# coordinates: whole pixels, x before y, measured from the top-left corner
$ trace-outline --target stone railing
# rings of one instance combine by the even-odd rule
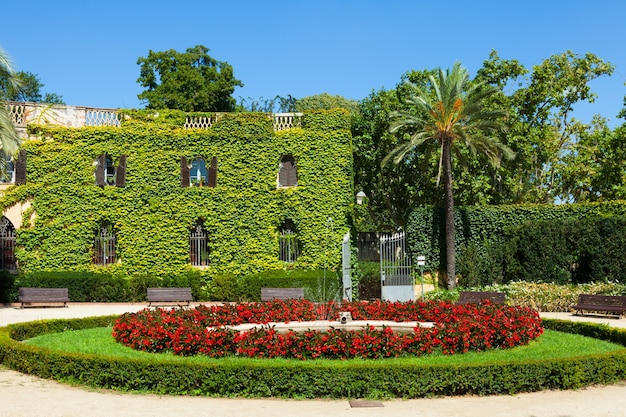
[[[48,124],[69,127],[100,126],[112,126],[119,127],[121,123],[121,114],[116,109],[93,108],[77,106],[52,105],[28,102],[7,102],[7,108],[8,112],[20,134],[25,134],[27,124]],[[274,130],[284,130],[301,126],[302,113],[277,113],[268,115],[273,119]],[[188,117],[183,127],[187,129],[197,128],[208,129],[221,116],[217,112],[214,117],[207,116],[199,117]]]

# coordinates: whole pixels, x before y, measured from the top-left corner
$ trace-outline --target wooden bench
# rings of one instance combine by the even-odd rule
[[[39,288],[19,287],[19,301],[21,304],[21,308],[28,306],[58,306],[67,307],[67,303],[69,302],[68,289],[66,288]]]
[[[484,300],[488,300],[495,304],[505,304],[505,293],[501,292],[491,292],[469,291],[460,291],[460,297],[456,304],[479,304]]]
[[[584,311],[599,313],[603,313],[615,315],[616,314],[619,318],[621,315],[626,313],[626,296],[611,296],[603,295],[581,294],[580,293],[577,304],[572,307],[576,312],[575,314],[584,315]]]
[[[147,288],[147,299],[150,306],[162,305],[163,306],[169,305],[188,306],[193,299],[191,292],[191,288],[180,288],[173,287],[169,288]]]
[[[304,288],[271,288],[265,287],[261,289],[261,301],[268,301],[276,299],[284,300],[289,299],[300,299],[304,298]]]

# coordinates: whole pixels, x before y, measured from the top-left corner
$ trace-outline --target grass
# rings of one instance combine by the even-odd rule
[[[528,345],[510,349],[452,355],[433,354],[421,357],[407,357],[371,361],[397,364],[426,365],[443,365],[448,366],[478,364],[493,362],[512,362],[534,360],[544,360],[607,353],[625,349],[620,345],[584,336],[548,330],[542,336]],[[241,364],[259,362],[267,363],[267,359],[233,358],[214,359],[203,356],[182,357],[166,353],[157,354],[137,351],[117,343],[111,335],[111,328],[95,328],[42,335],[23,342],[38,347],[66,352],[141,359],[149,358],[153,361],[179,362],[186,361],[190,363],[223,363],[227,361],[236,361]],[[318,360],[305,361],[281,359],[272,359],[277,365],[286,362],[293,362],[304,365],[318,365],[333,364],[348,365],[352,361],[363,361],[359,358],[346,361]]]

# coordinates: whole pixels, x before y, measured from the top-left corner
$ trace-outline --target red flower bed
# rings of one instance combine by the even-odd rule
[[[194,309],[165,310],[157,309],[124,314],[115,322],[112,335],[117,341],[135,349],[153,352],[170,351],[179,355],[203,354],[212,357],[236,356],[251,357],[281,357],[302,359],[321,358],[378,358],[425,354],[437,351],[448,354],[499,348],[507,348],[526,344],[544,333],[538,313],[530,309],[497,305],[487,302],[477,305],[455,305],[448,302],[362,302],[318,304],[303,300],[275,301],[270,302],[214,306],[200,306]],[[359,331],[329,330],[279,333],[269,326],[243,332],[215,327],[248,323],[266,324],[271,322],[311,321],[321,319],[337,320],[339,310],[351,312],[353,320],[377,320],[435,322],[432,328],[415,328],[413,333],[397,333],[388,328],[376,329],[372,327]]]

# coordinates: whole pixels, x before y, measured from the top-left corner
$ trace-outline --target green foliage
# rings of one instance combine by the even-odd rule
[[[550,220],[530,223],[507,230],[505,240],[502,245],[507,254],[504,261],[505,274],[509,280],[543,281],[559,283],[601,281],[626,282],[626,260],[624,256],[626,249],[626,216],[609,218],[597,218]]]
[[[242,87],[243,83],[234,77],[232,66],[226,62],[217,61],[208,55],[209,49],[202,45],[198,45],[181,54],[172,49],[161,52],[155,52],[150,50],[148,56],[139,58],[137,62],[140,67],[140,76],[137,81],[145,90],[138,95],[138,99],[147,101],[149,109],[176,109],[190,112],[197,111],[209,112],[214,111],[228,112],[234,110],[236,102],[232,97],[235,87]]]
[[[335,299],[338,291],[338,286],[339,278],[337,272],[330,270],[317,269],[309,270],[299,270],[290,269],[286,270],[269,270],[243,277],[240,281],[242,300],[251,301],[260,301],[261,288],[265,287],[276,288],[305,288],[305,298],[314,301],[329,301],[323,298]]]
[[[330,110],[314,110],[306,111],[306,116],[303,122],[303,127],[306,129],[320,130],[322,131],[343,130],[350,131],[350,125],[349,112],[345,109],[332,109]]]
[[[181,112],[160,112],[156,123],[146,121],[149,113],[129,112],[132,118],[119,127],[87,127],[79,129],[39,126],[34,129],[43,139],[24,143],[28,156],[27,184],[10,188],[0,200],[0,208],[5,209],[18,202],[31,201],[32,208],[25,214],[23,225],[18,225],[16,254],[21,270],[27,275],[40,271],[104,272],[115,278],[112,291],[118,291],[118,283],[128,279],[126,293],[133,297],[143,297],[145,285],[163,284],[189,279],[196,297],[213,297],[210,292],[221,286],[210,281],[215,274],[245,275],[268,269],[336,267],[339,263],[341,238],[348,230],[348,222],[353,200],[350,131],[333,129],[348,124],[345,111],[316,111],[302,116],[305,127],[275,132],[267,114],[225,114],[212,128],[184,130],[172,126],[181,120]],[[217,187],[181,187],[180,160],[183,155],[189,161],[196,157],[218,158]],[[121,155],[127,155],[126,187],[95,186],[94,160],[105,151],[116,163]],[[116,233],[118,262],[105,268],[92,265],[93,242],[98,225],[104,221],[111,223]],[[209,234],[210,265],[193,277],[194,268],[189,265],[189,232],[200,218]],[[279,226],[287,217],[296,224],[302,251],[296,263],[288,265],[279,260]],[[292,155],[297,162],[298,186],[278,189],[276,183],[279,162],[283,155]],[[328,227],[327,218],[333,219],[333,229]],[[324,117],[328,117],[329,125],[324,125]]]
[[[0,94],[4,100],[10,101],[27,102],[38,102],[52,104],[64,104],[62,97],[54,93],[42,93],[43,84],[36,74],[22,71],[14,73],[17,83],[16,85],[0,73]]]
[[[27,338],[50,332],[108,326],[114,318],[92,318],[16,324],[0,330],[0,362],[11,369],[43,377],[74,382],[109,389],[150,391],[156,394],[309,398],[413,398],[448,395],[481,395],[504,394],[550,389],[576,389],[587,385],[613,383],[626,377],[626,349],[611,350],[606,352],[559,356],[554,356],[555,346],[545,353],[549,358],[539,360],[532,356],[525,359],[522,353],[532,346],[520,348],[520,355],[517,360],[502,359],[503,352],[493,352],[495,360],[484,354],[453,356],[454,366],[438,357],[426,358],[428,362],[402,359],[398,360],[344,361],[225,360],[197,361],[160,355],[126,357],[65,352],[38,347],[18,342]],[[626,343],[625,330],[584,323],[574,323],[545,319],[544,324],[547,328],[591,336],[621,344]],[[569,352],[571,348],[559,347],[559,351]]]
[[[498,134],[499,141],[515,151],[515,158],[501,163],[499,167],[489,167],[485,158],[460,148],[452,167],[455,204],[460,206],[495,204],[543,203],[556,201],[577,202],[622,199],[626,196],[626,173],[623,168],[626,160],[626,144],[623,125],[610,133],[605,122],[595,121],[589,125],[571,119],[571,109],[582,102],[593,103],[595,96],[591,89],[593,80],[611,75],[614,66],[592,54],[577,55],[570,51],[553,55],[530,69],[525,68],[519,61],[502,59],[494,50],[485,61],[472,82],[476,84],[485,83],[496,88],[497,92],[485,102],[487,111],[507,112],[506,129]],[[406,94],[406,81],[422,87],[427,86],[432,70],[412,70],[403,75],[395,89],[375,91],[360,102],[352,119],[356,189],[362,188],[369,198],[369,214],[378,226],[379,231],[405,226],[410,208],[428,205],[441,205],[442,193],[436,182],[439,150],[417,149],[401,165],[380,167],[380,161],[405,138],[402,132],[390,133],[390,115],[399,110],[420,117],[398,99]]]
[[[353,297],[358,300],[364,300],[380,298],[381,296],[381,280],[380,263],[376,262],[360,261],[355,264],[353,268],[353,273],[354,277],[353,282],[355,283],[354,287],[357,291],[353,291]]]
[[[559,222],[571,219],[570,226],[578,229],[579,261],[586,255],[606,250],[603,255],[611,255],[610,259],[602,259],[599,254],[593,264],[593,272],[580,270],[573,282],[586,282],[600,280],[624,280],[623,271],[615,275],[621,264],[619,253],[623,248],[619,234],[610,234],[611,226],[601,225],[610,220],[593,220],[626,215],[626,203],[622,201],[559,205],[517,205],[457,207],[455,215],[456,243],[461,285],[483,285],[520,279],[522,271],[512,263],[511,257],[515,255],[514,229],[518,227],[516,236],[528,243],[527,247],[540,255],[534,240],[525,238],[526,228],[537,222],[553,220]],[[406,228],[409,246],[414,254],[426,255],[426,270],[437,271],[441,269],[445,250],[443,216],[442,208],[415,208],[410,214]],[[568,257],[566,241],[547,241],[548,235],[542,237],[540,229],[535,229],[535,239],[545,240],[544,251],[561,251],[561,264],[555,257],[543,266],[526,265],[527,273],[523,279],[530,279],[534,273],[533,281],[565,279],[563,274],[573,265],[566,263]],[[563,237],[574,238],[566,232],[559,232]],[[577,224],[583,219],[589,219],[589,223]],[[515,271],[515,275],[508,276],[510,270]],[[609,235],[614,237],[609,240],[604,240]]]
[[[477,286],[461,286],[463,290],[478,291],[491,291],[504,292],[506,296],[506,303],[513,306],[528,307],[541,312],[569,312],[572,306],[576,304],[579,294],[626,295],[626,284],[598,282],[594,283],[561,285],[552,283],[511,282],[504,284],[497,284]],[[444,300],[456,302],[459,298],[459,290],[439,289],[425,294],[425,300]]]
[[[329,110],[338,108],[342,108],[352,112],[356,111],[357,101],[345,98],[345,97],[337,95],[333,96],[327,93],[320,94],[306,97],[296,100],[295,105],[295,111],[301,112],[309,110]]]

